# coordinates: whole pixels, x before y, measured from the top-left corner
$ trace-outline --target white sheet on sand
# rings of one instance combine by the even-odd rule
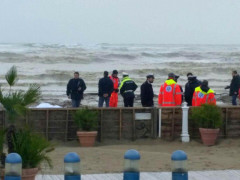
[[[41,103],[35,107],[31,107],[34,108],[63,108],[61,106],[49,104],[50,103]]]

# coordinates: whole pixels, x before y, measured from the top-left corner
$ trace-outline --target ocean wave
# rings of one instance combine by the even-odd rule
[[[110,54],[104,55],[105,58],[109,58],[122,59],[136,59],[137,57],[137,56],[129,54],[116,54],[112,53]]]

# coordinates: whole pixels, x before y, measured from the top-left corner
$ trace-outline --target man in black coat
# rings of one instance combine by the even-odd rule
[[[104,101],[107,108],[108,106],[109,108],[109,102],[111,95],[111,94],[113,91],[113,83],[111,79],[109,78],[108,73],[107,71],[104,71],[104,77],[99,80],[98,89],[99,102],[98,106],[101,107],[103,107]]]
[[[154,106],[154,102],[153,100],[154,96],[153,87],[152,89],[152,84],[154,81],[154,76],[153,74],[149,74],[148,76],[147,74],[147,79],[141,86],[141,102],[143,107],[152,107]]]
[[[185,86],[185,94],[184,92],[185,97],[185,101],[186,101],[188,106],[192,106],[192,100],[195,89],[197,87],[201,85],[201,81],[199,81],[195,75],[194,77],[192,73],[188,73],[187,75],[188,81]]]
[[[86,89],[86,85],[83,79],[79,78],[79,72],[74,72],[74,78],[70,79],[67,85],[67,91],[66,93],[70,100],[71,98],[72,102],[72,107],[79,107],[80,105],[80,103],[83,98],[83,93]]]
[[[230,86],[225,87],[225,89],[229,89],[230,87],[230,90],[229,95],[232,96],[232,105],[237,105],[236,99],[237,99],[238,94],[240,86],[240,77],[237,72],[238,71],[233,71],[232,74],[232,78],[233,76]]]

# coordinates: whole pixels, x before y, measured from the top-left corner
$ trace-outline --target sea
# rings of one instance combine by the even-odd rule
[[[191,72],[201,80],[208,80],[211,88],[218,94],[223,95],[229,92],[223,88],[230,84],[232,78],[231,74],[232,70],[236,70],[240,72],[240,45],[182,45],[160,44],[105,44],[107,43],[89,45],[79,44],[36,44],[32,43],[26,44],[6,44],[0,44],[0,82],[1,88],[8,89],[8,86],[4,77],[6,73],[12,66],[16,66],[18,71],[18,81],[14,89],[19,90],[26,90],[30,84],[35,83],[41,85],[42,95],[45,99],[58,98],[62,100],[66,100],[66,86],[74,71],[78,71],[86,83],[87,87],[86,94],[96,94],[99,80],[103,75],[103,71],[109,71],[110,74],[115,69],[119,71],[119,77],[121,80],[123,72],[129,73],[129,75],[137,84],[140,87],[145,80],[147,74],[152,73],[155,75],[155,82],[153,83],[154,93],[157,95],[161,84],[167,79],[167,75],[172,72],[180,76],[178,83],[184,87],[187,80],[186,73]],[[138,88],[136,93],[140,94],[140,88]]]

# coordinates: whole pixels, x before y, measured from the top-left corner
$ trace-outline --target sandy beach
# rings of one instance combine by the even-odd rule
[[[239,155],[240,149],[240,139],[219,139],[217,145],[211,147],[207,147],[201,144],[199,140],[193,140],[189,143],[182,143],[179,141],[165,141],[158,139],[154,140],[150,139],[138,140],[134,142],[128,141],[112,141],[100,143],[97,143],[95,147],[91,148],[84,148],[80,147],[77,141],[75,141],[64,143],[57,143],[55,151],[51,152],[50,155],[53,161],[54,167],[52,170],[46,169],[42,169],[43,174],[63,174],[63,158],[66,153],[71,152],[77,152],[81,157],[81,168],[82,174],[107,173],[121,172],[123,168],[123,156],[126,150],[131,149],[135,149],[139,151],[141,155],[141,160],[140,167],[141,171],[152,172],[156,172],[171,171],[171,162],[170,160],[172,152],[179,149],[184,150],[188,155],[188,164],[189,170],[212,170],[235,169],[239,169],[240,167]]]

